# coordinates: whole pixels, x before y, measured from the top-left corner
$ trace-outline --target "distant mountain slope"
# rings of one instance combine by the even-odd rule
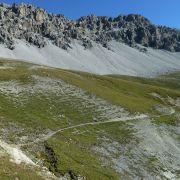
[[[19,59],[31,61],[35,63],[56,67],[68,69],[86,71],[101,74],[122,74],[140,76],[152,76],[169,71],[180,70],[180,31],[176,29],[172,29],[167,27],[154,25],[147,19],[140,15],[131,14],[126,16],[119,16],[115,18],[107,17],[88,16],[75,20],[70,20],[59,14],[56,15],[47,13],[46,11],[28,4],[18,4],[9,5],[2,3],[0,5],[0,57],[3,57]]]

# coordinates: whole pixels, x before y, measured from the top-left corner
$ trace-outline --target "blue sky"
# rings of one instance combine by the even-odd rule
[[[49,12],[56,13],[60,13],[72,19],[76,19],[82,16],[92,14],[98,15],[115,16],[122,14],[126,14],[133,13],[141,14],[150,19],[153,23],[162,25],[166,25],[172,27],[180,28],[180,0],[22,0],[4,0],[0,2],[12,3],[14,2],[19,3],[23,2],[30,3],[34,4],[45,9]]]

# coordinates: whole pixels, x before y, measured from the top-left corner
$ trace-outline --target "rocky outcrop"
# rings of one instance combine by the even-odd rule
[[[79,18],[81,19],[73,21],[66,18],[60,14],[48,14],[44,9],[37,8],[32,5],[26,4],[22,4],[18,5],[16,4],[10,5],[4,4],[0,4],[0,43],[5,44],[8,48],[13,49],[14,47],[14,39],[20,39],[25,40],[30,43],[42,49],[46,44],[46,39],[50,40],[54,44],[59,47],[65,49],[71,48],[71,43],[72,39],[76,39],[80,41],[85,48],[85,49],[93,47],[93,42],[99,43],[106,48],[109,48],[107,43],[113,40],[125,43],[133,47],[135,47],[139,44],[146,47],[150,47],[158,49],[162,49],[170,51],[180,51],[180,30],[174,29],[169,28],[164,26],[156,26],[152,24],[149,20],[140,15],[136,15],[132,14],[125,16],[119,16],[114,18],[103,16],[98,17],[93,15]]]

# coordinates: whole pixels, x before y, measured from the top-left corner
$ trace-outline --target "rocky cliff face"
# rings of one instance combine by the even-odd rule
[[[47,13],[45,10],[26,4],[16,5],[18,4],[8,5],[4,4],[0,4],[0,42],[6,45],[10,49],[14,49],[14,39],[22,39],[41,48],[47,45],[46,44],[47,39],[57,46],[61,48],[66,49],[71,48],[71,43],[72,39],[76,39],[80,41],[85,48],[92,48],[92,42],[98,43],[107,48],[108,48],[108,42],[114,40],[125,43],[133,47],[137,44],[140,44],[146,47],[150,47],[158,49],[162,49],[170,51],[180,51],[180,30],[170,28],[162,26],[156,26],[152,24],[149,20],[140,15],[136,15],[132,14],[125,16],[119,16],[115,18],[108,17],[87,16],[74,21],[66,18],[62,15],[58,14],[56,15]]]

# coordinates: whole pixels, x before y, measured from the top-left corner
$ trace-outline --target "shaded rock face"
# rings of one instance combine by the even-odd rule
[[[4,4],[0,4],[0,43],[5,44],[8,48],[13,49],[14,47],[14,39],[20,39],[25,40],[30,43],[42,49],[46,44],[46,39],[50,40],[52,43],[61,48],[66,49],[70,48],[72,39],[78,39],[86,49],[92,47],[92,41],[100,44],[106,48],[108,48],[108,41],[115,40],[119,42],[123,42],[133,47],[137,44],[140,44],[146,47],[151,47],[157,49],[162,49],[170,51],[180,51],[180,30],[170,28],[162,26],[156,26],[152,24],[149,20],[140,15],[136,15],[132,14],[125,16],[119,16],[115,18],[108,17],[102,16],[99,17],[95,16],[90,16],[82,17],[77,20],[70,20],[59,14],[56,15],[47,13],[45,10],[38,8],[28,4],[22,4],[18,5],[16,4],[10,5]]]

